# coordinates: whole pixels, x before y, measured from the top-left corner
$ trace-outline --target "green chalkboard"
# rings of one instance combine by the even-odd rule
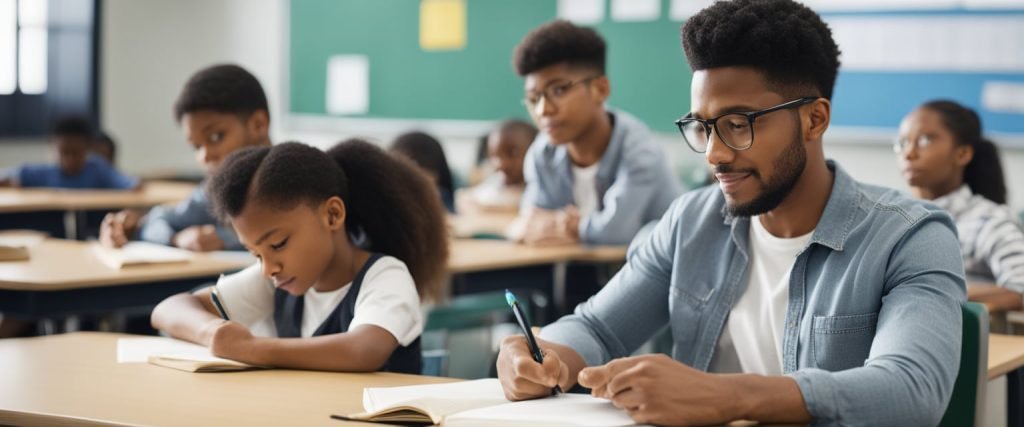
[[[369,60],[369,113],[345,117],[409,119],[497,120],[512,117],[528,117],[520,102],[523,95],[521,79],[512,71],[511,60],[513,48],[530,29],[556,17],[557,0],[467,0],[467,43],[464,49],[449,51],[423,51],[418,43],[420,0],[292,0],[290,4],[289,31],[289,77],[290,109],[292,113],[327,116],[325,95],[328,58],[334,55],[365,54]],[[611,106],[634,113],[655,130],[673,131],[672,121],[688,110],[690,73],[679,43],[679,23],[667,19],[667,5],[663,1],[661,19],[648,22],[616,22],[607,18],[595,27],[608,41],[608,73],[612,83]]]

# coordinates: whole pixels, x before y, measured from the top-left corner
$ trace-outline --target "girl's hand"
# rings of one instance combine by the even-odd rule
[[[254,363],[255,354],[252,350],[254,337],[249,329],[245,326],[239,323],[230,321],[224,321],[212,329],[212,337],[210,343],[210,349],[213,355],[219,357],[249,363]]]

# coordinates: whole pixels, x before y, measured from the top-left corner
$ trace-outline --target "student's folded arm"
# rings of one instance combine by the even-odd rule
[[[993,274],[998,285],[1019,293],[1024,293],[1024,232],[1018,223],[1009,218],[990,220],[974,240],[977,246],[976,251],[977,256],[983,259],[989,269]]]
[[[182,293],[169,297],[156,306],[151,315],[151,323],[154,328],[163,331],[176,338],[208,346],[210,337],[206,332],[212,331],[211,325],[223,322],[218,316],[210,298],[211,288],[206,288],[194,293]]]
[[[173,238],[180,231],[190,226],[208,224],[211,217],[207,210],[208,206],[202,194],[202,189],[197,189],[185,200],[172,207],[168,206],[157,206],[151,209],[144,219],[139,229],[137,239],[165,245],[173,245]]]
[[[890,255],[887,265],[885,291],[869,356],[863,367],[834,372],[817,369],[803,369],[789,375],[796,380],[806,403],[807,410],[816,421],[824,424],[850,422],[859,425],[938,425],[950,399],[959,365],[962,334],[961,304],[967,299],[959,246],[951,221],[946,217],[932,213],[920,221],[903,236]]]
[[[256,338],[253,349],[254,361],[258,364],[287,368],[353,372],[371,372],[379,370],[388,360],[399,344],[397,340],[390,332],[376,325],[364,324],[351,329],[347,332],[306,338]]]
[[[579,234],[581,242],[589,244],[600,244],[619,245],[628,244],[644,224],[644,217],[652,201],[656,196],[656,192],[666,190],[658,187],[658,168],[654,167],[660,160],[653,151],[638,151],[630,158],[622,160],[627,163],[625,168],[617,172],[614,183],[607,189],[602,200],[603,205],[601,209],[581,219],[579,226]]]
[[[573,315],[567,316],[541,330],[541,336],[544,340],[569,346],[579,354],[588,366],[601,365],[615,358],[629,356],[660,329],[669,322],[668,305],[671,279],[681,213],[680,204],[676,203],[648,236],[630,251],[626,264],[597,295],[577,307]]]

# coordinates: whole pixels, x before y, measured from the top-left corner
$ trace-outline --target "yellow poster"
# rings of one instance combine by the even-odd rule
[[[455,50],[462,49],[466,46],[467,34],[467,19],[466,0],[421,0],[420,11],[420,47],[425,50]]]

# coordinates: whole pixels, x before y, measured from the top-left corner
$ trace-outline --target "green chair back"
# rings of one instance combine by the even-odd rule
[[[989,315],[984,305],[974,302],[967,302],[962,305],[963,335],[960,365],[951,400],[939,426],[981,426],[985,403],[985,393],[987,382],[988,345],[989,327]]]

